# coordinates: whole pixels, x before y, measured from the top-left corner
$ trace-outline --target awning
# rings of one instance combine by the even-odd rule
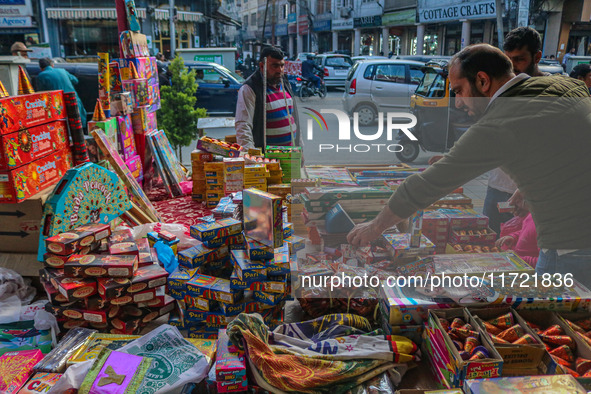
[[[224,14],[223,14],[216,10],[212,13],[211,18],[216,20],[223,24],[234,26],[240,28],[242,27],[242,23],[238,21],[237,21],[230,17]]]
[[[94,19],[111,19],[116,20],[117,17],[116,8],[47,8],[47,17],[51,19],[75,19],[79,20]],[[179,21],[188,22],[203,22],[203,14],[198,12],[178,11],[178,17]],[[164,9],[156,8],[153,15],[154,19],[159,20],[169,20],[169,9]],[[145,8],[137,8],[137,16],[141,19],[145,19],[147,14]]]

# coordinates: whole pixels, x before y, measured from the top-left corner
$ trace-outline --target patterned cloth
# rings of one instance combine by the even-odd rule
[[[417,346],[407,338],[396,336],[385,337],[377,332],[372,332],[368,320],[362,317],[348,314],[329,315],[310,321],[279,326],[274,332],[270,333],[258,314],[240,314],[227,328],[228,335],[234,344],[246,350],[249,359],[265,383],[285,392],[294,391],[308,393],[342,393],[387,370],[395,367],[394,362],[406,362],[417,360]]]
[[[293,110],[292,99],[289,92],[283,90],[280,85],[275,87],[269,85],[267,88],[266,107],[267,113],[267,145],[274,146],[292,146],[291,128],[295,132],[295,121],[293,117]]]

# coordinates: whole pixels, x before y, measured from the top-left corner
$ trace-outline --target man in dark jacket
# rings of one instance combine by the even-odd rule
[[[321,79],[313,72],[316,70],[323,73],[323,69],[317,65],[314,61],[314,56],[308,55],[306,61],[302,62],[301,69],[302,77],[315,83],[316,90],[320,90],[321,84]]]
[[[261,52],[259,67],[245,82],[238,93],[235,121],[235,125],[238,145],[248,148],[264,148],[268,145],[281,146],[300,145],[298,120],[296,104],[290,85],[284,73],[285,62],[283,52],[275,47],[265,47]],[[263,77],[265,70],[265,60],[267,69],[266,76],[266,84]],[[264,92],[264,85],[266,85],[266,92]]]
[[[365,245],[377,238],[388,228],[431,204],[460,186],[489,170],[499,167],[517,184],[531,210],[538,234],[538,245],[541,250],[536,270],[538,274],[552,273],[567,274],[587,286],[591,285],[591,209],[588,199],[591,194],[591,158],[587,152],[591,142],[591,117],[591,101],[586,86],[580,81],[562,76],[529,77],[525,74],[513,75],[511,61],[498,49],[485,44],[467,46],[452,58],[449,64],[449,83],[456,96],[456,106],[482,117],[459,139],[449,153],[442,159],[421,173],[409,177],[398,187],[381,213],[372,221],[356,226],[347,237],[353,245]]]

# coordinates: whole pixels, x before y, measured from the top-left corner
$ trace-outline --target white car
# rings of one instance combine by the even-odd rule
[[[354,63],[357,63],[358,61],[377,60],[381,60],[388,59],[387,57],[383,56],[356,56],[351,58]]]
[[[424,74],[422,69],[425,63],[405,60],[386,59],[384,60],[368,60],[355,63],[350,70],[346,79],[345,92],[342,99],[344,110],[351,116],[357,111],[359,118],[359,124],[363,126],[371,125],[377,121],[379,112],[398,112],[408,110],[410,106],[410,98],[420,83]]]
[[[324,69],[324,82],[327,87],[345,87],[345,82],[350,69],[352,67],[353,63],[350,56],[338,54],[322,54],[316,56],[315,60],[318,65]]]

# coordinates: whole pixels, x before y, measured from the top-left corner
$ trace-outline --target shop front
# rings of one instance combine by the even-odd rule
[[[315,32],[317,43],[318,53],[324,53],[333,50],[332,45],[332,39],[331,26],[330,14],[318,15],[318,19],[314,23],[313,31]]]
[[[25,43],[29,46],[39,43],[40,40],[38,26],[33,20],[33,9],[30,0],[0,0],[0,55],[10,55],[10,48],[14,42],[19,41]]]
[[[348,19],[340,19],[332,20],[333,42],[333,50],[338,52],[350,55],[353,53],[353,32],[354,22],[352,17]],[[334,45],[336,41],[336,46]]]
[[[416,18],[416,8],[411,8],[409,9],[401,10],[385,13],[382,18],[383,26],[388,29],[387,31],[387,35],[382,37],[382,41],[387,38],[386,43],[382,45],[382,50],[386,56],[391,52],[394,56],[401,55],[408,55],[409,53],[410,42],[412,39],[413,32],[417,29],[415,28]]]
[[[361,34],[360,53],[354,55],[360,55],[377,56],[380,52],[380,46],[382,19],[382,15],[375,15],[371,16],[367,16],[354,18],[354,29],[359,29]]]

